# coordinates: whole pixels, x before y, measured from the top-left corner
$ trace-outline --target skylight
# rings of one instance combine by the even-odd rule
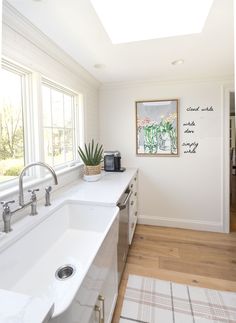
[[[213,2],[213,0],[90,0],[104,28],[113,44],[131,42],[152,39],[192,34],[201,32],[204,26],[207,17]]]

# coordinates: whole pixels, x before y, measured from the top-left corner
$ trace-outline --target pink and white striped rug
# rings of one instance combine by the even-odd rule
[[[145,277],[133,275],[129,275],[129,277],[120,318],[120,323],[132,323],[136,322],[141,323],[204,323],[215,322],[236,323],[236,293],[219,291],[186,285]]]

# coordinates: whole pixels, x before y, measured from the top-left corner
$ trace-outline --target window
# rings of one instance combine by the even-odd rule
[[[3,60],[1,78],[2,76],[2,98],[0,108],[0,185],[6,183],[7,187],[12,185],[9,180],[16,178],[20,173],[25,164],[39,160],[44,161],[55,168],[62,168],[74,164],[77,158],[77,146],[82,127],[79,128],[79,113],[77,103],[78,97],[81,101],[81,96],[62,86],[42,77],[39,73],[27,70],[6,60]],[[32,170],[28,175],[33,176],[42,175],[42,170]]]
[[[3,65],[1,75],[2,73],[2,95],[0,109],[0,183],[7,180],[14,178],[19,175],[20,172],[24,165],[25,156],[24,155],[25,148],[24,135],[24,101],[25,75],[21,70],[9,65]]]
[[[42,85],[42,95],[43,117],[44,158],[47,163],[54,166],[64,164],[72,161],[76,159],[75,142],[76,111],[75,95],[69,92],[65,89],[56,87],[56,85],[47,83],[45,80]]]

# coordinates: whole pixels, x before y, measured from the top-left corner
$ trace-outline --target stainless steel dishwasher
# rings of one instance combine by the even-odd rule
[[[131,192],[128,187],[125,192],[121,197],[117,205],[118,206],[120,210],[119,215],[119,229],[118,248],[118,252],[117,250],[118,258],[118,282],[120,283],[121,278],[125,265],[129,247],[129,241],[128,237],[129,229],[128,231],[129,219],[129,199],[131,195],[132,192]]]

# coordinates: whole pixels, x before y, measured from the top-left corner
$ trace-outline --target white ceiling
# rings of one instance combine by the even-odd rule
[[[7,1],[35,25],[81,65],[98,80],[103,83],[110,82],[156,80],[177,80],[204,77],[213,77],[233,75],[234,64],[233,37],[233,0],[215,0],[202,33],[190,35],[157,39],[121,44],[112,44],[101,24],[89,0],[9,0]],[[184,64],[173,66],[171,62],[178,59],[184,59]],[[96,64],[101,64],[102,68],[94,68]]]

